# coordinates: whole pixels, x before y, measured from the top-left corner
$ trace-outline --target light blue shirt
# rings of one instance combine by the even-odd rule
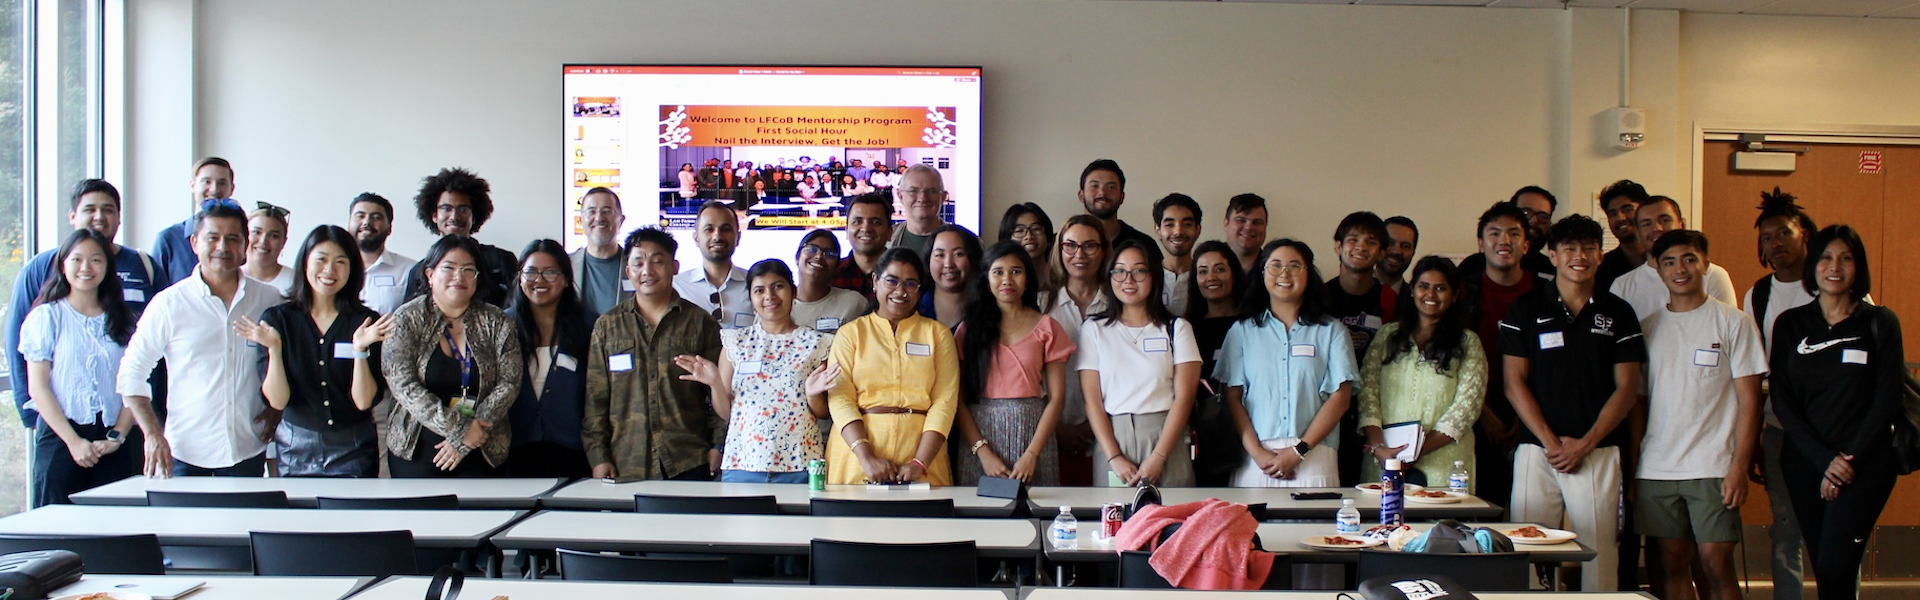
[[[1327,319],[1320,323],[1298,321],[1290,330],[1268,313],[1265,319],[1237,321],[1226,335],[1214,376],[1228,385],[1243,388],[1243,403],[1260,440],[1270,440],[1301,437],[1305,434],[1320,409],[1342,384],[1359,380],[1350,333],[1338,320]],[[1341,433],[1337,428],[1321,444],[1337,448]]]
[[[116,373],[125,349],[104,332],[106,315],[88,317],[74,310],[66,299],[33,308],[22,325],[20,349],[27,362],[51,362],[51,390],[61,409],[72,422],[83,425],[95,423],[95,415],[100,415],[106,427],[116,426],[123,402],[116,388]]]

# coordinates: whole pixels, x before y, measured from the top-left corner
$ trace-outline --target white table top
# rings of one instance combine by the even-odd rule
[[[1021,600],[1164,600],[1168,599],[1201,600],[1228,598],[1271,600],[1334,600],[1343,593],[1339,591],[1218,591],[1146,589],[1029,587],[1021,589]],[[1477,592],[1473,595],[1482,600],[1547,600],[1575,595],[1564,593],[1540,592]],[[1653,600],[1650,595],[1637,592],[1612,592],[1608,593],[1581,593],[1576,596],[1581,600]],[[1356,592],[1343,592],[1355,599],[1360,595]]]
[[[273,577],[184,575],[162,576],[118,575],[85,575],[81,582],[103,581],[134,584],[174,580],[203,581],[204,585],[182,600],[336,600],[344,597],[366,579],[350,577]],[[65,589],[75,589],[78,584],[53,592],[52,597],[58,597],[67,593]],[[125,591],[140,591],[137,587]]]
[[[541,501],[545,508],[566,509],[632,511],[634,494],[673,496],[774,496],[784,514],[809,514],[811,498],[870,500],[877,501],[898,500],[953,499],[959,517],[1006,517],[1012,513],[1014,500],[978,496],[975,487],[935,487],[928,490],[869,490],[865,485],[830,485],[824,491],[812,492],[803,484],[739,483],[652,480],[615,484],[589,479],[565,486]]]
[[[306,508],[317,507],[317,496],[352,498],[399,498],[453,494],[459,497],[462,508],[515,509],[534,509],[538,498],[564,482],[558,478],[504,479],[307,478],[174,477],[153,479],[138,475],[108,485],[74,494],[71,499],[77,504],[145,506],[147,490],[204,493],[274,491],[285,491],[292,506]]]
[[[1267,519],[1333,519],[1341,506],[1341,500],[1294,500],[1291,495],[1296,492],[1341,492],[1345,498],[1352,498],[1364,517],[1377,518],[1380,496],[1351,488],[1160,488],[1163,504],[1178,504],[1214,498],[1242,504],[1267,503]],[[1096,518],[1098,507],[1108,503],[1131,503],[1137,490],[1129,487],[1038,487],[1029,489],[1029,502],[1033,515],[1050,519],[1061,506],[1072,506],[1076,517],[1082,519]],[[1432,520],[1446,518],[1499,518],[1503,509],[1478,497],[1468,497],[1460,502],[1451,504],[1406,503],[1406,515],[1413,520]]]
[[[1038,524],[1029,519],[978,519],[740,515],[708,515],[546,511],[532,515],[491,539],[498,548],[572,549],[586,551],[645,551],[702,553],[806,554],[813,538],[876,543],[922,543],[974,540],[983,556],[1032,556],[1039,550]]]
[[[1310,523],[1283,523],[1267,522],[1259,525],[1258,532],[1262,545],[1267,551],[1291,555],[1295,563],[1351,563],[1356,561],[1357,550],[1338,550],[1311,548],[1299,542],[1310,536],[1333,534],[1332,522]],[[1110,541],[1095,540],[1092,529],[1083,524],[1078,531],[1075,550],[1063,551],[1047,547],[1045,551],[1050,560],[1085,562],[1117,562],[1117,554]],[[1594,551],[1575,540],[1553,545],[1516,545],[1516,551],[1531,553],[1531,562],[1575,562],[1590,559]],[[1476,524],[1503,531],[1522,525],[1509,523]],[[1426,532],[1432,524],[1411,524],[1417,531]],[[1363,530],[1377,524],[1362,522]]]
[[[987,588],[963,589],[909,588],[910,594],[903,596],[901,588],[869,587],[841,587],[778,585],[772,586],[738,585],[590,582],[550,580],[481,579],[467,578],[460,597],[483,600],[504,595],[514,600],[582,600],[646,598],[652,600],[764,600],[771,597],[792,600],[900,600],[904,597],[928,600],[1008,600],[1007,591]],[[388,579],[354,596],[352,600],[418,600],[424,596],[430,577],[397,577]]]
[[[516,511],[420,511],[248,509],[51,505],[0,519],[0,534],[51,535],[126,535],[154,533],[164,545],[203,546],[249,546],[249,531],[300,532],[326,532],[411,530],[419,547],[476,547],[490,535],[525,513]]]

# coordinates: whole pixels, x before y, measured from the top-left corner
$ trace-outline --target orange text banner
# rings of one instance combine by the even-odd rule
[[[908,147],[930,147],[936,145],[926,139],[933,124],[928,118],[927,107],[793,107],[771,106],[668,106],[661,106],[662,120],[670,120],[676,111],[684,110],[684,118],[678,122],[690,138],[684,145],[697,146],[802,146],[903,148]],[[951,123],[953,108],[934,108]]]

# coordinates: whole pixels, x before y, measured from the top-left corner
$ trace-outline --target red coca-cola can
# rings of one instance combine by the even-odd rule
[[[1100,513],[1101,526],[1100,531],[1103,538],[1111,539],[1118,534],[1124,521],[1126,507],[1125,503],[1108,503],[1102,505]]]

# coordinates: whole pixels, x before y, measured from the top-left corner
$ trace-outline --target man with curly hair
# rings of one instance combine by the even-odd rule
[[[466,168],[444,168],[435,175],[425,178],[414,200],[418,217],[430,232],[437,236],[452,236],[472,237],[490,217],[493,211],[489,183]],[[511,251],[480,242],[481,256],[477,257],[484,275],[475,297],[492,305],[504,307],[509,296],[510,285],[514,285],[518,259]],[[428,266],[423,262],[416,266],[409,278],[406,297],[412,298],[427,291],[425,270]]]

